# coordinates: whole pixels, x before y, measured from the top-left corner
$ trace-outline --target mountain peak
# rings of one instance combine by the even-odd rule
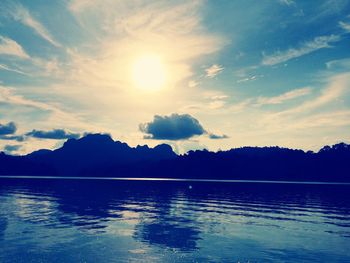
[[[88,134],[78,139],[72,138],[67,140],[64,144],[64,145],[73,143],[77,142],[84,143],[104,143],[102,144],[109,143],[114,143],[114,142],[110,135],[108,134],[94,133],[96,134]]]
[[[81,150],[83,149],[88,150],[95,150],[99,149],[103,150],[108,149],[114,146],[114,142],[110,135],[106,134],[100,134],[96,133],[98,134],[88,134],[81,138],[77,139],[73,138],[69,139],[64,143],[62,147],[56,150],[56,151],[69,150],[74,150],[72,149]]]

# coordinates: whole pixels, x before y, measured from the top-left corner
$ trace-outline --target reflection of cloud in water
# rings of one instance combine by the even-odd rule
[[[135,228],[135,232],[134,237],[139,240],[146,242],[152,245],[156,245],[169,248],[182,250],[184,251],[197,249],[197,240],[201,238],[199,236],[200,234],[199,225],[195,226],[196,222],[186,217],[187,218],[181,217],[183,205],[179,205],[178,200],[179,196],[175,194],[168,199],[164,198],[161,202],[157,202],[154,214],[151,220],[142,220]]]
[[[149,223],[144,223],[137,226],[134,237],[143,241],[145,241],[153,245],[158,245],[165,246],[171,248],[185,250],[192,250],[197,248],[196,242],[199,238],[199,232],[196,228],[192,228],[176,225],[168,222],[157,221]]]
[[[132,211],[121,211],[121,214],[123,221],[128,223],[129,224],[137,225],[135,224],[139,223],[140,219],[140,214],[136,212]]]
[[[8,223],[8,221],[6,217],[0,217],[0,239],[2,239],[4,237],[5,231],[7,227]]]
[[[54,217],[57,210],[55,200],[54,198],[47,196],[39,196],[28,194],[15,194],[13,197],[14,212],[16,216],[24,220],[32,222],[48,222],[52,221]]]

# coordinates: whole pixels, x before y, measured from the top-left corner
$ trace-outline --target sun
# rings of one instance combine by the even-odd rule
[[[162,89],[165,85],[167,76],[166,71],[165,65],[160,56],[152,54],[148,54],[140,57],[136,59],[132,67],[132,80],[136,87],[143,90],[152,91]]]

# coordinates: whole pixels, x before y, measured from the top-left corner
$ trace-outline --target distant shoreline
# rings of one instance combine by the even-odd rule
[[[20,178],[34,178],[38,175],[40,179],[49,178],[92,179],[125,180],[170,180],[177,181],[228,182],[295,183],[350,183],[350,178],[348,174],[348,164],[350,160],[350,144],[341,143],[331,146],[325,146],[317,153],[278,147],[247,147],[237,148],[225,151],[212,152],[205,150],[190,151],[183,155],[177,155],[169,145],[161,144],[153,148],[146,146],[129,147],[126,143],[113,140],[109,135],[97,134],[89,134],[79,139],[68,139],[61,148],[54,150],[40,150],[24,156],[13,156],[0,152],[0,175],[7,176],[23,176]]]
[[[350,182],[328,182],[306,181],[286,181],[280,180],[282,181],[262,180],[233,180],[221,179],[223,180],[217,179],[195,179],[187,178],[189,179],[179,178],[143,178],[137,177],[139,178],[125,177],[93,177],[63,176],[34,176],[4,175],[0,175],[0,179],[51,179],[80,180],[103,180],[126,181],[164,181],[187,182],[202,182],[225,183],[251,183],[274,184],[298,184],[321,185],[350,185]]]

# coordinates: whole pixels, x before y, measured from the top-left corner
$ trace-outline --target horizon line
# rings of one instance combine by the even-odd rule
[[[201,182],[224,183],[250,183],[273,184],[296,184],[319,185],[350,185],[350,182],[332,182],[324,181],[326,182],[308,181],[299,181],[279,180],[281,181],[275,180],[237,180],[221,179],[223,180],[217,179],[205,179],[201,178],[197,179],[193,178],[156,178],[134,177],[104,177],[88,176],[84,177],[80,176],[28,176],[22,175],[24,176],[18,175],[0,175],[0,179],[46,179],[53,180],[57,179],[72,180],[101,180],[124,181],[157,181],[194,182]]]

